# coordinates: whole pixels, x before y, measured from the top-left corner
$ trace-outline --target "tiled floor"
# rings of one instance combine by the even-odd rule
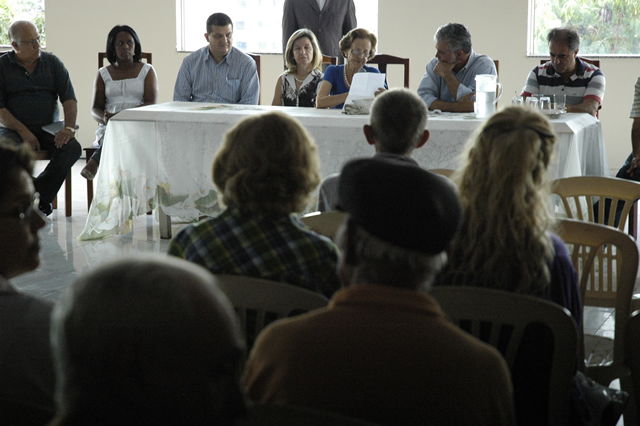
[[[86,180],[79,175],[84,163],[84,159],[80,159],[73,169],[72,175],[73,189],[73,211],[71,217],[64,217],[64,191],[60,191],[58,201],[59,209],[54,211],[45,227],[40,231],[41,245],[41,265],[37,270],[15,278],[11,281],[23,291],[55,300],[68,285],[79,275],[105,261],[138,253],[166,253],[170,241],[160,239],[157,221],[154,216],[142,216],[134,220],[134,231],[128,234],[95,241],[78,241],[77,237],[83,230],[87,216]],[[185,225],[173,225],[173,233]],[[36,170],[47,163],[38,162]]]

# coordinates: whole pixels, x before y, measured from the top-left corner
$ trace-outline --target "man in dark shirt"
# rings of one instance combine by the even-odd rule
[[[77,109],[77,104],[73,87],[64,64],[53,54],[40,51],[40,36],[34,24],[28,21],[16,21],[9,27],[9,36],[13,50],[0,58],[0,135],[8,137],[18,143],[27,143],[37,150],[46,150],[51,154],[52,158],[48,166],[35,180],[36,191],[40,194],[40,210],[48,216],[52,211],[51,204],[69,171],[81,154],[81,146],[75,138]],[[58,98],[62,104],[64,113],[64,128],[53,135],[43,130],[42,126],[51,124],[59,120]]]

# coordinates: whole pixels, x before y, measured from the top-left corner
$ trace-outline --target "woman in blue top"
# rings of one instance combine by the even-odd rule
[[[366,66],[367,61],[371,59],[375,56],[377,42],[377,38],[373,33],[361,28],[356,28],[348,32],[340,41],[339,46],[342,53],[345,58],[345,65],[329,66],[325,71],[324,77],[319,89],[316,100],[316,108],[342,108],[347,98],[348,94],[354,74],[358,72],[372,72],[379,73],[378,69]],[[378,94],[386,89],[381,88],[374,94]]]

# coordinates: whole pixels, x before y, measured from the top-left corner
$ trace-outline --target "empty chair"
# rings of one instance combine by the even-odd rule
[[[568,218],[604,224],[624,230],[627,219],[630,215],[629,233],[636,238],[637,226],[637,215],[632,208],[636,199],[640,198],[640,183],[625,179],[591,176],[582,176],[557,179],[552,182],[552,191],[561,198],[563,206]],[[616,206],[615,214],[610,214],[611,206]]]
[[[326,298],[318,293],[290,285],[267,280],[237,275],[215,274],[215,282],[230,300],[238,315],[241,329],[246,335],[247,351],[252,347],[255,340],[262,329],[274,320],[294,316],[308,311],[326,306],[328,302]]]
[[[338,63],[338,58],[333,56],[331,56],[323,55],[322,63],[324,64],[331,65],[337,65]]]
[[[258,81],[261,82],[261,55],[259,54],[251,53],[247,53],[255,62],[257,71]],[[258,105],[261,103],[261,94],[259,94]]]
[[[533,407],[540,415],[547,410],[549,424],[568,424],[571,381],[576,371],[577,327],[569,311],[561,306],[537,297],[484,288],[455,286],[457,287],[435,287],[430,290],[429,294],[436,299],[445,313],[464,330],[497,349],[504,356],[511,371],[514,382],[514,398],[516,402],[516,413],[519,420],[526,414],[519,410],[519,401],[534,403],[526,394],[528,390],[531,395],[530,380],[517,381],[521,374],[521,369],[517,367],[525,365],[524,371],[532,366],[524,360],[537,357],[540,348],[540,356],[550,356],[549,371],[534,371],[533,375],[547,381],[546,393],[548,398],[540,400],[547,407]],[[549,345],[536,345],[536,338],[541,335],[551,340]],[[544,392],[532,392],[542,398]],[[528,345],[523,338],[530,339]]]
[[[579,275],[581,294],[585,305],[609,306],[615,308],[615,327],[613,345],[613,356],[605,363],[598,365],[585,364],[585,373],[601,384],[607,386],[615,379],[620,378],[623,390],[627,390],[629,371],[625,363],[625,327],[631,312],[631,303],[633,290],[638,269],[638,249],[634,241],[626,234],[618,230],[603,225],[567,219],[561,219],[559,223],[558,233],[565,242],[570,252],[573,264]],[[579,347],[581,354],[583,347]]]
[[[403,58],[390,55],[386,54],[378,54],[368,61],[368,64],[377,64],[378,68],[381,73],[387,73],[387,65],[394,64],[402,65],[404,70],[404,87],[409,89],[410,77],[410,58]]]

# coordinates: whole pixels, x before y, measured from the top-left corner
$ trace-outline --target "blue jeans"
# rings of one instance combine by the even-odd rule
[[[78,141],[74,138],[61,148],[57,148],[54,141],[55,136],[48,133],[38,127],[29,127],[29,129],[36,137],[40,144],[41,150],[48,151],[51,155],[51,160],[43,172],[37,177],[34,180],[35,189],[40,195],[41,204],[48,204],[52,203],[70,170],[82,153],[82,148]],[[0,127],[0,135],[8,138],[18,143],[22,143],[20,136],[13,130]]]

